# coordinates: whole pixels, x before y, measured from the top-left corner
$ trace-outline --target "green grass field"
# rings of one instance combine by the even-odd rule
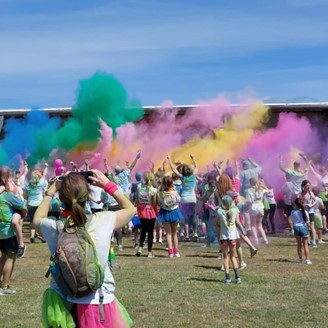
[[[250,258],[248,249],[244,248],[245,260],[248,266],[241,274],[242,284],[224,285],[224,272],[219,271],[221,262],[218,258],[218,247],[206,248],[202,242],[180,243],[181,258],[168,259],[166,255],[165,245],[154,244],[155,259],[148,259],[145,254],[139,258],[135,257],[132,237],[124,237],[124,252],[116,252],[114,275],[117,285],[116,296],[126,307],[134,322],[134,327],[152,328],[185,327],[303,327],[325,327],[328,307],[327,300],[328,282],[326,277],[328,265],[325,255],[328,249],[328,243],[310,250],[313,265],[296,264],[296,243],[294,238],[282,237],[272,237],[268,246],[259,246],[259,251],[255,258]],[[25,257],[17,260],[11,286],[17,290],[17,294],[8,296],[0,296],[1,319],[0,327],[41,327],[40,318],[42,293],[50,282],[44,276],[47,269],[49,256],[45,244],[38,243],[31,245],[27,242],[27,252]]]

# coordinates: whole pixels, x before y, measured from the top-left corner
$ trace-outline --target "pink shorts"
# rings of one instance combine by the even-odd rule
[[[104,304],[104,315],[105,321],[103,322],[100,321],[100,309],[98,304],[77,304],[77,314],[79,326],[81,328],[91,328],[95,327],[104,328],[129,328],[129,325],[126,320],[123,316],[116,301],[112,301],[114,302]]]

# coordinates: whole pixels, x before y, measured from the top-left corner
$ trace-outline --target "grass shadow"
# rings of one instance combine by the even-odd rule
[[[216,258],[219,256],[215,254],[211,256],[211,255],[198,254],[194,254],[192,255],[185,255],[185,257],[196,258]]]
[[[201,265],[194,265],[195,267],[207,269],[219,270],[219,266],[215,266]]]
[[[266,259],[266,261],[275,262],[290,263],[294,263],[296,262],[288,259],[278,258],[280,259]]]
[[[186,280],[194,281],[207,282],[219,282],[223,283],[222,279],[215,279],[201,278],[191,277]]]

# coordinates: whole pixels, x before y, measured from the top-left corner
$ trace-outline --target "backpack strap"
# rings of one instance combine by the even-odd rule
[[[63,230],[63,225],[61,220],[59,219],[60,220],[56,220],[56,226],[58,234],[60,234]]]
[[[99,293],[99,304],[100,318],[100,322],[105,322],[104,308],[104,304],[103,303],[104,297],[102,289],[102,287],[101,287],[98,289]]]

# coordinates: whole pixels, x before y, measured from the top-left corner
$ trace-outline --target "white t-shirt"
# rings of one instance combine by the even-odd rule
[[[320,209],[324,207],[324,205],[322,199],[318,197],[314,197],[316,198],[316,204],[313,206],[313,210],[314,214],[321,214],[321,213]]]
[[[90,205],[91,209],[95,209],[99,210],[103,209],[104,204],[102,202],[98,203],[96,202],[102,200],[101,194],[102,195],[103,188],[97,187],[99,186],[89,185],[90,187],[90,195],[93,201],[90,201]]]
[[[281,191],[284,196],[284,201],[286,205],[292,205],[292,200],[294,193],[295,195],[294,188],[294,184],[290,181],[286,181],[284,185],[283,186]]]
[[[217,215],[219,219],[220,231],[220,240],[234,240],[239,239],[239,234],[236,225],[237,216],[239,215],[239,210],[235,207],[230,210],[233,214],[231,220],[228,220],[227,213],[228,212],[223,209],[221,209],[221,208],[217,210]]]
[[[100,263],[104,269],[105,275],[104,282],[101,288],[104,295],[104,304],[111,303],[114,299],[115,283],[111,272],[108,265],[108,256],[111,244],[111,237],[116,224],[116,212],[104,211],[102,212],[98,212],[92,215],[87,215],[88,219],[86,225],[87,230],[94,242],[96,246],[98,254],[98,258]],[[46,240],[51,254],[52,254],[56,251],[58,234],[56,225],[56,221],[54,217],[50,217],[42,220],[40,225],[41,233]],[[99,290],[82,298],[75,298],[67,297],[67,301],[78,304],[99,304]],[[57,291],[61,295],[62,295],[58,287],[53,280],[50,287]]]

